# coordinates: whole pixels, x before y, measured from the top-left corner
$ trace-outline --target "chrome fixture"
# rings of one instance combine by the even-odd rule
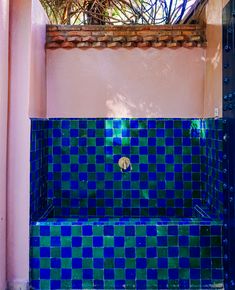
[[[132,166],[129,158],[125,157],[121,157],[118,162],[119,167],[121,168],[121,172],[125,171],[126,170],[130,167],[130,170],[132,170]]]

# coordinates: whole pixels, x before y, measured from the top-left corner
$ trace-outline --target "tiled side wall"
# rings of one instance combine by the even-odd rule
[[[221,218],[223,217],[224,200],[223,199],[223,136],[223,121],[220,119],[215,120],[213,119],[208,119],[204,121],[204,131],[205,137],[203,146],[204,150],[202,166],[202,177],[204,188],[203,198],[207,207],[211,210],[212,213]]]
[[[200,204],[201,192],[201,156],[203,149],[200,143],[202,120],[162,119],[50,119],[48,123],[48,197],[53,200],[56,216],[66,217],[71,216],[146,216],[192,216],[193,205]],[[130,158],[133,171],[122,173],[118,165],[118,159],[123,156]]]
[[[47,207],[47,186],[48,164],[48,150],[47,143],[48,139],[47,122],[46,120],[36,120],[36,119],[31,122],[31,140],[30,167],[31,165],[30,172],[30,215],[32,220],[36,219],[43,214]]]
[[[178,119],[52,119],[46,120],[32,119],[31,151],[31,215],[37,215],[47,204],[47,198],[54,204],[56,217],[83,216],[166,216],[191,216],[193,206],[200,203],[202,196],[205,203],[217,216],[221,215],[223,207],[222,176],[221,166],[222,158],[222,137],[223,133],[222,120]],[[132,163],[132,172],[121,173],[117,163],[121,156],[126,156],[130,158]]]

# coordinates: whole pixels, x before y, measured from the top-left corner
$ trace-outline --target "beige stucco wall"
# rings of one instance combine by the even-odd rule
[[[230,0],[209,0],[206,9],[206,22],[207,26],[206,30],[207,32],[207,36],[208,46],[206,50],[206,56],[205,79],[204,104],[204,117],[213,117],[215,108],[219,108],[219,115],[222,116],[222,12],[223,8]]]
[[[159,50],[152,48],[146,50],[135,48],[131,50],[122,48],[117,50],[107,49],[100,50],[94,49],[81,50],[77,49],[68,50],[60,49],[47,51],[47,117],[54,117],[203,117],[203,105],[205,50],[200,48],[188,49],[183,48],[175,49],[166,49]]]

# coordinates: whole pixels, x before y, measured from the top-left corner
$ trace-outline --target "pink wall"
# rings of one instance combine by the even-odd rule
[[[30,65],[31,69],[30,74],[30,98],[29,115],[33,117],[46,117],[46,66],[45,45],[46,33],[45,24],[48,23],[48,19],[38,0],[33,0],[32,3],[31,26],[31,61]]]
[[[47,117],[53,117],[203,117],[203,98],[204,86],[205,50],[198,48],[191,50],[183,48],[158,50],[151,48],[147,50],[142,50],[137,48],[132,50],[124,49],[113,50],[109,49],[99,50],[92,49],[84,50],[74,49],[69,51],[61,49],[47,51]]]
[[[36,116],[46,116],[45,107],[45,61],[43,49],[43,45],[45,41],[44,35],[46,20],[44,12],[36,0],[11,0],[10,5],[10,91],[9,114],[8,155],[8,184],[7,207],[7,277],[10,289],[26,289],[29,276],[29,197],[30,157],[30,127],[29,112]],[[32,33],[36,34],[32,38]]]
[[[7,123],[8,101],[8,45],[9,23],[9,0],[1,0],[0,3],[0,68],[0,289],[5,289],[6,285],[6,194],[7,172],[7,132]]]
[[[222,11],[223,7],[227,4],[229,0],[209,0],[206,9],[207,36],[208,46],[206,50],[206,67],[205,80],[204,103],[204,117],[213,117],[215,108],[219,108],[219,116],[222,116]]]

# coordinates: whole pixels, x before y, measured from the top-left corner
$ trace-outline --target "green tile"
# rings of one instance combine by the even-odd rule
[[[40,258],[40,249],[35,247],[34,249],[33,246],[30,250],[30,255],[35,258]]]
[[[40,289],[44,289],[42,290],[46,289],[44,290],[50,289],[50,280],[41,280],[40,283]]]
[[[135,282],[135,280],[126,280],[126,283],[125,284],[127,289],[136,289]]]
[[[50,268],[51,267],[51,263],[50,258],[40,258],[40,267],[43,268]]]
[[[210,248],[206,247],[208,248],[201,248],[201,257],[205,258],[209,256],[210,256],[211,253]]]
[[[136,248],[136,257],[139,258],[146,258],[146,248]]]
[[[115,275],[115,280],[125,280],[125,270],[123,269],[116,268],[114,273]]]
[[[199,247],[200,245],[200,237],[194,236],[190,236],[189,239],[189,245],[192,247]]]
[[[151,237],[147,237],[146,239],[147,245],[147,247],[156,247],[157,245],[157,237],[155,236]]]
[[[125,237],[125,247],[135,247],[136,243],[136,241],[135,237]]]
[[[40,270],[38,269],[31,269],[30,271],[31,279],[34,280],[38,280],[40,277]]]
[[[72,251],[72,257],[74,258],[78,258],[82,257],[82,248],[74,248],[73,246]],[[95,254],[96,250],[95,249],[93,254],[95,257]]]
[[[104,268],[111,269],[113,269],[115,265],[114,263],[114,259],[112,258],[106,258],[104,261]]]
[[[170,257],[168,260],[168,264],[169,268],[174,268],[172,269],[179,268],[179,259],[178,258],[174,258]]]
[[[189,279],[190,277],[190,269],[179,269],[179,279]]]
[[[147,258],[147,268],[153,268],[154,269],[158,267],[157,264],[157,259],[155,258],[151,259],[150,257],[148,260]]]
[[[179,256],[182,257],[189,257],[189,248],[187,247],[180,247],[179,250]]]
[[[114,228],[114,232],[115,236],[125,236],[125,230],[124,226],[115,226]],[[136,226],[136,232],[137,230],[138,226],[137,228]],[[144,235],[146,234],[145,232]],[[139,235],[138,233],[137,235]]]
[[[200,268],[200,258],[190,258],[190,268]]]
[[[97,280],[103,280],[104,278],[104,270],[102,269],[94,269],[93,271],[94,279]]]
[[[165,257],[163,258],[168,257],[168,248],[166,247],[158,247],[158,257],[160,258]]]
[[[166,226],[157,226],[157,235],[160,236],[167,236],[168,232],[168,227]]]
[[[179,281],[177,280],[169,280],[168,285],[169,289],[179,289]]]
[[[115,289],[115,282],[112,280],[105,280],[104,283],[105,289]]]
[[[64,246],[69,247],[70,245],[70,248],[72,244],[71,237],[67,237],[63,236],[61,238],[61,246]]]
[[[96,258],[103,258],[103,248],[94,248],[93,251],[93,257]],[[80,257],[82,256],[81,254]]]
[[[168,245],[171,246],[177,246],[178,244],[178,236],[168,236]]]
[[[93,267],[93,260],[90,258],[83,258],[82,263],[83,270],[84,269],[92,269]]]
[[[92,237],[83,237],[82,240],[82,246],[85,247],[92,247],[93,243],[93,241]]]

